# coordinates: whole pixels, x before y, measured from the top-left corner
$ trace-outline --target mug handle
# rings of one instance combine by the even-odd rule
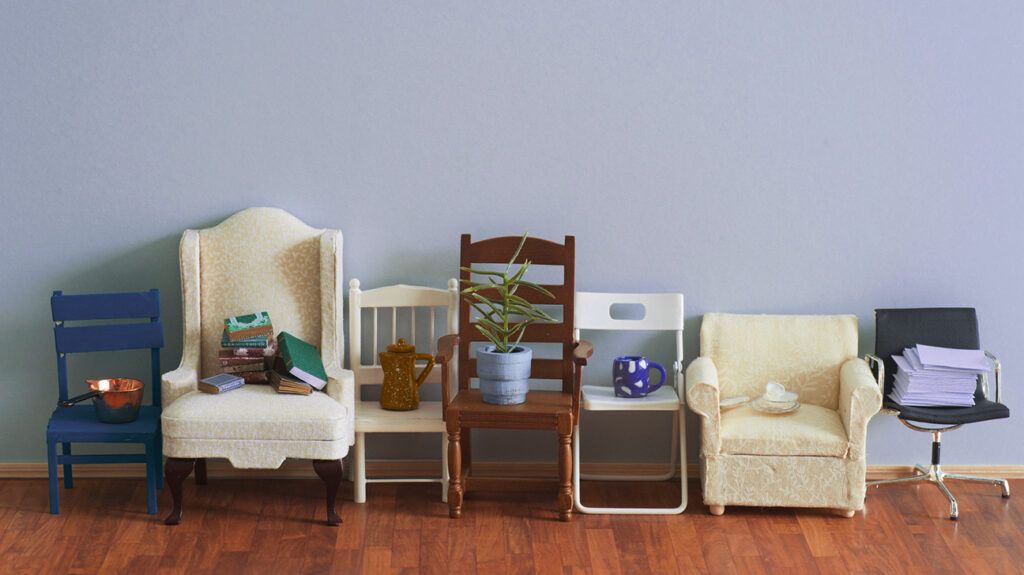
[[[435,364],[434,356],[430,354],[415,354],[415,360],[426,360],[427,364],[416,378],[415,380],[416,388],[419,388],[431,371]]]
[[[652,367],[657,369],[661,373],[661,378],[657,385],[650,386],[648,390],[648,394],[653,393],[659,389],[665,382],[667,378],[667,373],[663,366],[656,362],[648,360],[648,364],[649,368]]]

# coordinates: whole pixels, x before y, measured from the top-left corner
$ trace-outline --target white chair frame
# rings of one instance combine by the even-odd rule
[[[590,514],[666,515],[683,513],[688,503],[686,461],[683,359],[684,295],[676,293],[654,294],[628,294],[577,292],[575,338],[579,339],[581,330],[636,331],[670,331],[675,333],[675,359],[671,369],[672,382],[667,382],[655,394],[641,399],[616,398],[611,387],[582,385],[580,416],[575,429],[573,445],[573,481],[575,506],[580,512]],[[611,475],[583,474],[580,470],[580,425],[584,411],[652,411],[671,412],[673,416],[670,459],[665,472],[657,475]],[[680,476],[681,497],[679,506],[668,508],[644,508],[588,507],[582,503],[581,479],[609,481],[663,481],[671,479],[678,469]],[[643,307],[645,313],[642,319],[616,319],[611,316],[611,307],[616,304],[636,304]]]
[[[378,310],[384,307],[391,310],[390,333],[392,342],[401,336],[397,319],[399,308],[412,308],[408,341],[416,346],[416,309],[429,309],[430,333],[426,348],[417,350],[436,354],[437,341],[441,336],[456,333],[458,324],[458,281],[449,279],[447,289],[402,285],[394,285],[363,291],[357,278],[350,282],[349,301],[349,360],[351,369],[355,375],[355,441],[350,472],[354,487],[354,502],[362,503],[366,502],[366,484],[371,483],[440,483],[442,500],[446,502],[448,488],[447,435],[440,401],[421,401],[419,410],[400,412],[382,410],[377,401],[362,401],[362,386],[379,385],[384,381],[378,354]],[[370,433],[421,433],[439,433],[441,440],[441,473],[439,477],[420,478],[400,477],[367,478],[365,460],[365,434]],[[362,355],[362,311],[367,308],[373,309],[372,342],[372,353],[365,364]],[[445,331],[439,331],[434,319],[438,308],[447,309],[446,326]],[[440,383],[441,369],[434,368],[423,383]],[[436,413],[436,418],[423,416]]]

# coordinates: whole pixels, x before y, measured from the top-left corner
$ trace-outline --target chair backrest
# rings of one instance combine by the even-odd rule
[[[436,354],[436,342],[441,336],[456,333],[458,323],[458,282],[454,279],[449,280],[447,289],[402,285],[388,286],[362,291],[358,279],[351,279],[349,294],[349,364],[355,376],[357,402],[361,397],[362,386],[382,384],[383,372],[379,359],[379,352],[384,351],[384,346],[378,347],[379,336],[386,335],[386,341],[394,342],[401,337],[417,347],[417,352]],[[367,358],[363,356],[363,314],[364,309],[372,309],[369,331],[373,340]],[[424,383],[440,383],[441,369],[433,369]],[[419,348],[424,340],[417,337],[426,331],[425,347]],[[439,310],[445,311],[443,322],[438,320]],[[421,324],[417,328],[417,316]]]
[[[682,371],[683,360],[684,296],[678,293],[635,294],[583,292],[577,292],[576,296],[575,323],[576,327],[574,338],[580,340],[580,330],[625,331],[658,331],[675,332],[675,355],[673,367],[673,385],[679,390],[679,378]],[[638,318],[622,319],[614,317],[612,309],[617,305],[640,306],[643,315]]]
[[[532,290],[521,290],[516,294],[533,303],[540,305],[562,306],[561,323],[535,323],[527,327],[520,343],[561,343],[561,357],[557,359],[532,357],[531,380],[560,380],[563,393],[573,393],[574,368],[573,363],[575,308],[575,240],[573,236],[565,236],[564,245],[529,236],[516,260],[516,265],[528,260],[534,265],[562,267],[562,284],[542,285],[554,295],[554,300]],[[461,236],[460,265],[460,278],[463,282],[471,280],[471,274],[465,269],[483,264],[507,264],[514,254],[522,238],[517,236],[498,237],[472,242],[469,233]],[[460,390],[468,389],[471,378],[477,377],[476,358],[470,358],[470,343],[488,341],[476,328],[470,305],[464,298],[459,298],[459,315],[458,379]],[[527,280],[531,274],[527,271]]]
[[[337,278],[341,277],[341,232],[310,227],[286,211],[274,208],[250,208],[237,213],[212,228],[186,232],[183,238],[182,263],[186,308],[197,304],[201,336],[200,369],[201,377],[219,373],[218,353],[226,317],[262,311],[268,311],[276,332],[285,331],[320,348],[325,363],[341,361],[342,344],[341,321],[342,306]],[[198,264],[195,278],[186,277],[186,241],[198,243]],[[185,309],[186,320],[196,315],[192,310]],[[194,291],[185,282],[199,283]]]
[[[977,315],[975,308],[913,308],[909,309],[875,309],[876,326],[875,355],[883,360],[885,366],[884,397],[888,397],[896,370],[892,355],[902,355],[904,349],[920,344],[942,347],[965,349],[980,349],[980,339]]]
[[[54,291],[51,297],[51,303],[58,371],[59,401],[68,400],[67,354],[140,349],[149,349],[151,358],[151,379],[148,385],[152,389],[152,405],[160,405],[160,360],[159,351],[164,345],[163,325],[160,319],[160,305],[159,290],[152,289],[145,292],[65,295],[60,291]],[[144,322],[122,323],[103,323],[96,325],[66,325],[66,322],[92,322],[128,319],[148,320]]]
[[[704,315],[701,331],[700,356],[711,358],[717,367],[721,398],[743,395],[753,398],[762,395],[766,382],[773,380],[798,393],[801,402],[833,409],[838,408],[839,374],[842,363],[858,356],[858,319],[852,315],[753,315],[710,313]]]

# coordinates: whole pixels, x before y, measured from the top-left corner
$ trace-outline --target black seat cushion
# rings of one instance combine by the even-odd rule
[[[884,400],[884,407],[898,411],[900,418],[912,422],[947,425],[964,424],[1009,417],[1009,409],[1005,405],[982,398],[979,400],[976,395],[976,404],[971,407],[925,407],[903,406],[888,399]]]
[[[889,398],[896,369],[892,355],[901,355],[904,349],[920,344],[961,349],[981,349],[976,311],[972,308],[913,308],[909,309],[875,309],[876,321],[875,355],[882,359],[885,365],[885,374],[883,404],[887,408],[897,410],[900,418],[908,421],[935,424],[963,424],[1009,417],[1009,410],[1005,405],[988,400],[983,393],[980,381],[975,392],[975,405],[971,407],[916,407],[899,405]]]

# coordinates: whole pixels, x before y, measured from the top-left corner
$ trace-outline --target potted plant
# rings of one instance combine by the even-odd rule
[[[463,297],[479,315],[474,326],[492,345],[477,350],[477,373],[484,402],[499,405],[513,405],[525,402],[532,361],[532,349],[519,345],[528,326],[539,321],[556,321],[552,317],[517,293],[521,287],[554,299],[553,294],[541,286],[523,279],[531,263],[526,259],[514,273],[512,269],[526,241],[528,233],[524,233],[521,242],[503,272],[466,268],[460,268],[474,275],[487,277],[485,281],[462,280],[467,286],[462,291]]]

